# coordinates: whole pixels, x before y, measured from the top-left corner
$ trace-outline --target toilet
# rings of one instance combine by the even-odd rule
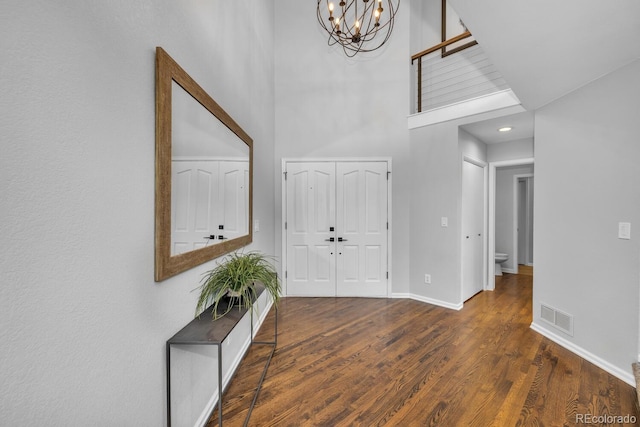
[[[503,274],[501,265],[509,259],[509,258],[508,254],[500,253],[496,252],[495,255],[495,275],[498,276],[502,276]]]

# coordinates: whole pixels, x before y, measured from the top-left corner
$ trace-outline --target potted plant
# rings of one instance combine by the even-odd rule
[[[257,296],[256,286],[259,282],[271,296],[275,305],[279,302],[281,290],[281,285],[274,267],[270,262],[273,258],[254,251],[245,253],[235,252],[229,255],[224,263],[218,263],[216,267],[209,271],[205,272],[201,281],[200,294],[196,309],[196,316],[198,316],[212,304],[214,308],[212,312],[214,320],[223,316],[231,310],[235,301],[240,309],[245,308],[250,309]],[[222,313],[217,312],[222,301],[228,302]]]

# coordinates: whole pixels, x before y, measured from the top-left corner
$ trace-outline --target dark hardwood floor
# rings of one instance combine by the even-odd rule
[[[249,426],[553,426],[598,425],[584,422],[587,416],[638,416],[635,389],[530,329],[532,290],[532,276],[506,274],[498,279],[495,292],[482,292],[467,302],[460,312],[406,299],[311,298],[284,298],[280,305],[278,346],[250,420]],[[262,369],[262,365],[270,350],[269,346],[252,346],[224,396],[224,426],[242,426]],[[273,309],[257,337],[266,340],[273,337]],[[216,411],[207,426],[217,426]]]

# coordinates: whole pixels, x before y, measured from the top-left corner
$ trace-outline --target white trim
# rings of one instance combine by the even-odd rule
[[[519,111],[514,111],[509,113],[523,112],[526,110],[520,105],[520,101],[511,89],[508,89],[474,98],[415,114],[408,116],[408,129],[412,129],[483,113],[510,107],[519,107]]]
[[[486,161],[480,160],[467,155],[463,155],[463,161],[465,161],[473,164],[479,167],[485,168],[488,164]]]
[[[393,178],[391,157],[359,157],[355,158],[343,157],[325,157],[319,158],[308,157],[304,158],[281,158],[281,165],[282,170],[281,177],[281,192],[282,196],[281,211],[281,250],[282,270],[281,275],[283,286],[283,295],[287,295],[287,278],[283,276],[287,268],[287,242],[285,225],[287,208],[286,187],[286,180],[283,178],[286,171],[286,166],[288,162],[302,162],[306,163],[323,162],[330,162],[334,163],[343,162],[386,162],[388,175],[387,194],[387,218],[388,222],[387,237],[387,272],[388,272],[386,297],[389,298],[392,294],[392,231],[393,227],[392,214],[392,182]]]
[[[514,250],[512,255],[514,264],[513,273],[518,275],[519,269],[519,234],[518,230],[519,220],[519,206],[520,192],[518,186],[518,180],[521,178],[530,178],[534,176],[533,172],[524,174],[517,174],[513,175],[513,228],[512,232]],[[525,211],[526,218],[525,222],[528,227],[530,222],[529,205],[529,199],[526,200],[526,213]],[[529,244],[528,230],[525,238],[526,242],[527,248]],[[528,187],[526,191],[528,198],[530,189]],[[503,267],[503,271],[511,272],[506,270]],[[527,182],[527,188],[529,185],[527,180]]]
[[[410,299],[430,304],[453,310],[459,311],[464,307],[462,302],[456,304],[445,301],[435,299],[419,295],[413,294],[408,294]],[[395,294],[393,297],[396,298]]]
[[[395,299],[413,299],[412,296],[414,294],[408,293],[392,293],[390,297],[390,298]]]
[[[541,325],[540,325],[532,321],[530,328],[544,336],[559,345],[565,348],[584,359],[590,362],[614,376],[634,387],[636,386],[635,379],[632,373],[619,368],[579,346],[578,346],[564,338],[550,331]]]
[[[303,162],[307,163],[328,162],[386,162],[391,165],[392,159],[391,157],[317,157],[304,157],[302,158],[282,158],[282,162],[283,168],[286,162]]]
[[[280,216],[281,220],[281,262],[282,270],[280,276],[282,280],[282,294],[287,297],[288,293],[287,286],[288,281],[285,275],[287,268],[286,258],[287,252],[287,243],[285,223],[286,223],[287,196],[286,181],[284,178],[286,171],[286,166],[288,159],[283,158],[281,161],[281,172],[280,176],[281,184],[281,212]]]
[[[171,160],[174,161],[240,161],[247,162],[249,161],[247,157],[224,157],[204,156],[200,157],[184,156],[173,156]]]
[[[393,181],[392,164],[391,157],[386,160],[387,164],[388,179],[387,188],[387,219],[388,223],[387,234],[387,270],[388,274],[387,281],[387,299],[392,293],[392,280],[393,276],[392,271],[392,234],[393,226],[392,213],[393,209],[392,196]]]
[[[496,181],[496,169],[499,167],[518,166],[534,164],[534,158],[523,158],[521,159],[516,159],[492,162],[489,162],[489,207],[488,230],[488,254],[495,254],[495,203]],[[495,290],[495,258],[489,258],[487,272],[487,290]]]

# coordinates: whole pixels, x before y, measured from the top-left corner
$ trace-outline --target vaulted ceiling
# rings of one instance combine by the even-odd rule
[[[640,1],[636,0],[482,0],[448,0],[506,80],[527,110],[534,110],[596,79],[640,58]]]

